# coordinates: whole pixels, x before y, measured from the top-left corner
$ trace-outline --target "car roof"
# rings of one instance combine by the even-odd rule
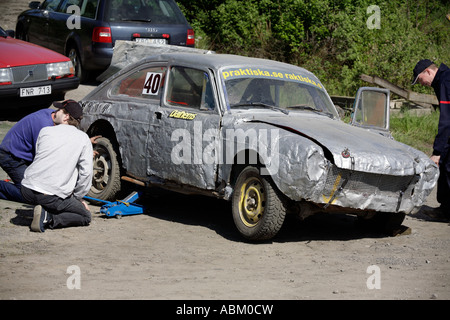
[[[167,61],[171,64],[181,64],[189,66],[201,66],[217,70],[226,67],[251,68],[261,68],[274,69],[290,73],[294,72],[301,75],[312,77],[318,80],[316,76],[311,72],[301,67],[277,61],[265,59],[227,54],[219,54],[213,53],[209,54],[199,53],[190,53],[178,52],[176,53],[166,53],[146,59],[148,61],[154,61],[155,59],[159,61]]]

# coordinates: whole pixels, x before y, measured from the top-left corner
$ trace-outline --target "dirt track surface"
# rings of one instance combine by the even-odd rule
[[[229,203],[212,198],[188,196],[165,192],[149,191],[143,203],[147,208],[145,215],[125,216],[121,219],[109,218],[99,213],[100,207],[90,205],[93,216],[91,226],[47,231],[41,234],[30,232],[29,227],[32,221],[33,207],[0,199],[0,299],[223,299],[244,300],[352,299],[450,299],[450,228],[448,223],[436,221],[421,213],[406,217],[403,225],[411,229],[411,233],[393,237],[361,228],[356,224],[353,216],[342,214],[313,216],[304,221],[288,216],[282,229],[272,241],[258,244],[245,242],[238,233],[233,223]],[[81,86],[78,90],[68,93],[67,98],[81,99],[94,86]],[[15,122],[0,121],[0,141]],[[425,208],[438,206],[433,191]],[[0,170],[0,179],[6,179],[5,173]]]
[[[412,229],[412,234],[393,237],[357,228],[353,216],[341,215],[315,216],[301,222],[290,216],[276,238],[269,242],[258,244],[244,242],[233,225],[228,204],[212,198],[182,196],[172,193],[148,197],[146,203],[148,214],[121,217],[123,219],[107,218],[102,214],[94,213],[91,225],[86,227],[49,230],[41,234],[29,232],[33,211],[31,206],[0,200],[0,299],[242,299],[274,299],[450,299],[450,244],[449,227],[447,223],[427,220],[426,216],[419,214],[407,217],[404,224]],[[374,265],[379,268],[380,288],[368,289],[376,283],[371,277],[376,273],[367,268]],[[72,265],[79,269],[80,288],[70,289],[77,282],[72,282]],[[98,212],[99,207],[91,206],[92,212]]]
[[[171,193],[150,193],[146,198],[147,214],[119,218],[107,218],[99,212],[100,207],[92,206],[93,218],[90,226],[47,231],[41,234],[29,232],[34,208],[28,205],[0,200],[0,299],[244,299],[248,300],[347,299],[433,299],[442,300],[450,298],[450,228],[448,223],[436,221],[421,213],[407,217],[403,224],[411,229],[411,233],[393,237],[359,228],[353,216],[341,214],[313,216],[302,222],[289,216],[276,238],[269,242],[256,244],[243,241],[233,224],[229,203],[211,198],[185,196]],[[28,0],[8,1],[0,0],[0,19],[5,29],[14,29],[16,14],[27,8]],[[96,86],[88,85],[68,93],[65,97],[79,100]],[[14,122],[0,121],[0,141]],[[429,198],[426,207],[436,207],[435,192]],[[0,179],[6,179],[5,173],[0,170]]]

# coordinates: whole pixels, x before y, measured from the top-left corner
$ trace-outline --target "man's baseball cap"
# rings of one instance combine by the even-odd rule
[[[435,63],[434,62],[428,59],[422,59],[424,60],[420,60],[416,65],[413,71],[413,80],[411,84],[412,85],[416,84],[418,77],[421,73],[431,65]]]
[[[53,102],[53,106],[59,109],[65,109],[70,116],[79,121],[82,119],[83,111],[82,113],[82,108],[79,103],[71,99],[69,99],[62,102],[56,102],[58,101]]]

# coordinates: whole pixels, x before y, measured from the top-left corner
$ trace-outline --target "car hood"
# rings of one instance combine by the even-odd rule
[[[33,44],[20,40],[9,37],[4,38],[0,36],[0,68],[21,66],[25,65],[51,63],[54,62],[68,61],[69,59],[61,54],[34,44]]]
[[[340,168],[379,174],[398,175],[410,175],[419,174],[424,171],[426,161],[430,161],[426,155],[406,145],[365,129],[352,126],[339,120],[334,120],[320,115],[308,116],[302,113],[297,116],[263,116],[254,115],[246,121],[255,122],[260,122],[272,125],[307,138],[322,147],[327,158]]]

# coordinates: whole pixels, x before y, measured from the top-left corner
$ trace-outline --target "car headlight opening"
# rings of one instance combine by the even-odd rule
[[[56,78],[60,78],[72,76],[74,75],[74,69],[73,65],[71,61],[67,61],[63,62],[51,63],[47,64],[47,73],[48,79]]]

